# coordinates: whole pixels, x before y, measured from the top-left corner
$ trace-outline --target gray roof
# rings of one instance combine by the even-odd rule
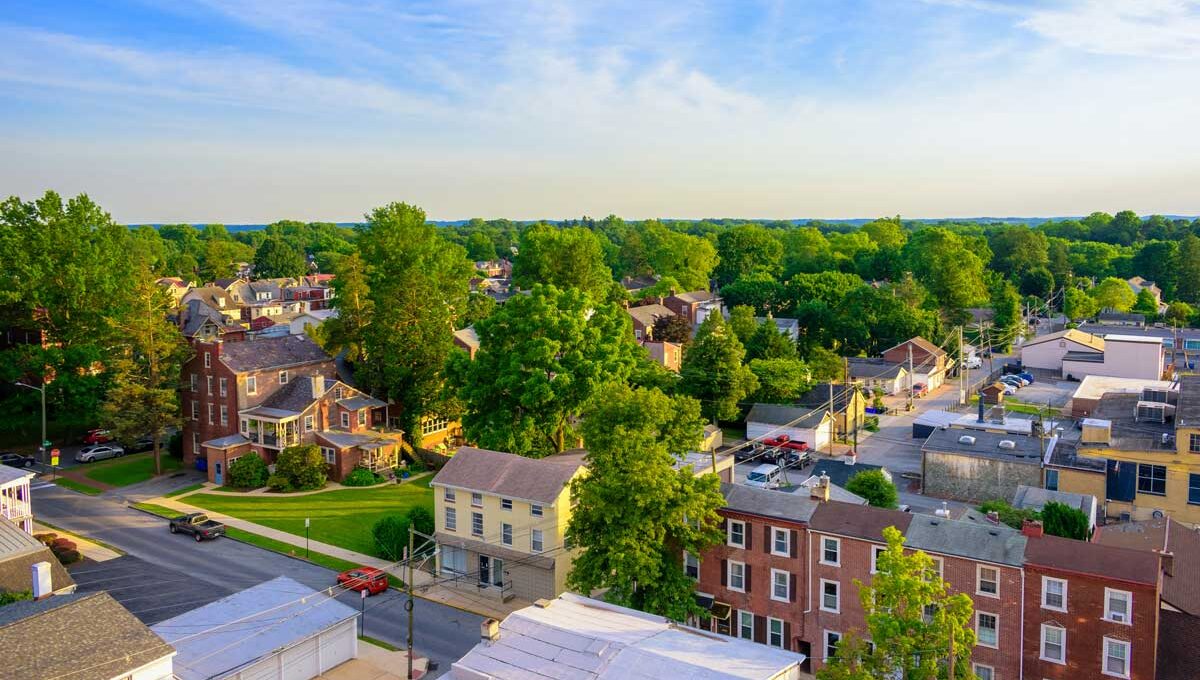
[[[202,445],[208,447],[222,449],[230,448],[251,443],[239,433],[229,435],[202,442]]]
[[[376,408],[386,406],[386,402],[364,395],[360,395],[337,401],[337,404],[350,411],[356,411],[365,408]]]
[[[313,394],[311,377],[307,376],[295,376],[288,383],[261,403],[260,407],[299,413],[308,408],[316,399]],[[336,385],[337,381],[324,377],[324,390],[330,390]]]
[[[454,331],[455,337],[461,342],[469,347],[476,349],[480,348],[480,340],[477,332],[473,325]]]
[[[0,485],[33,477],[35,472],[22,468],[18,468],[6,465],[0,465]]]
[[[273,408],[261,406],[239,412],[241,415],[256,416],[274,419],[281,419],[299,415],[301,411],[286,409]]]
[[[814,407],[827,406],[830,400],[830,383],[823,382],[817,384],[811,389],[796,399],[796,404],[810,408]],[[849,405],[851,396],[858,388],[852,384],[838,383],[832,385],[832,391],[835,413],[843,410]]]
[[[721,491],[726,500],[725,507],[730,510],[753,515],[805,523],[809,521],[819,505],[818,501],[811,499],[807,493],[791,493],[777,490],[763,489],[737,484],[721,483]]]
[[[794,335],[798,333],[799,329],[799,321],[793,318],[775,317],[755,317],[756,322],[760,324],[767,322],[769,319],[773,321],[779,331],[787,335]]]
[[[932,515],[914,515],[907,529],[905,546],[927,552],[962,557],[975,560],[1018,567],[1022,566],[1027,539],[1021,532],[1007,527],[945,518]]]
[[[1097,503],[1096,499],[1093,495],[1051,490],[1023,485],[1018,485],[1012,504],[1016,508],[1027,508],[1040,510],[1049,502],[1058,502],[1081,511],[1090,517]]]
[[[672,296],[685,302],[692,303],[706,302],[714,298],[714,294],[708,291],[698,290],[700,291],[695,291],[679,293]]]
[[[56,595],[39,601],[24,601],[0,607],[0,649],[4,650],[3,676],[15,678],[50,678],[69,677],[73,679],[123,677],[135,670],[174,653],[174,649],[155,634],[108,594],[101,593]]]
[[[882,466],[861,463],[847,464],[842,460],[819,460],[808,474],[818,477],[822,475],[828,476],[833,484],[844,487],[852,477],[860,472],[886,469]]]
[[[181,333],[186,337],[194,337],[208,321],[223,329],[234,328],[241,331],[241,327],[228,323],[225,318],[220,312],[201,300],[194,299],[188,301],[184,314],[184,324]]]
[[[901,364],[890,362],[880,358],[848,357],[846,361],[850,377],[857,379],[893,379],[899,376],[905,369]]]
[[[1092,472],[1105,472],[1106,464],[1104,459],[1079,455],[1076,442],[1067,442],[1060,440],[1053,449],[1046,464],[1052,466],[1069,468]]]
[[[1200,376],[1194,375],[1188,375],[1180,377],[1180,393],[1176,413],[1176,424],[1180,427],[1200,427]]]
[[[322,438],[332,444],[337,448],[348,448],[362,446],[366,446],[380,441],[381,437],[376,434],[353,433],[340,431],[331,431],[327,430],[316,433]]]
[[[629,315],[638,321],[644,326],[653,326],[658,318],[676,316],[672,310],[661,304],[650,304],[634,307],[629,307],[627,311]]]
[[[151,629],[179,651],[173,663],[175,676],[184,680],[202,680],[230,675],[237,669],[315,636],[347,620],[357,618],[359,612],[325,593],[316,591],[290,578],[281,576],[154,625]],[[204,629],[205,635],[194,635]]]
[[[784,426],[802,429],[817,427],[827,415],[827,411],[819,408],[801,407],[784,405],[756,403],[751,409],[745,419],[747,423],[754,422],[778,426]]]
[[[432,484],[449,486],[548,504],[554,503],[564,488],[585,463],[586,452],[581,450],[570,451],[539,459],[528,458],[520,455],[463,446],[458,450],[433,479]]]
[[[1037,464],[1042,460],[1042,443],[1037,437],[1007,432],[999,433],[980,430],[968,430],[955,428],[939,429],[932,432],[922,447],[922,451],[959,453],[967,455],[995,458]],[[1004,441],[1013,441],[1014,449],[1002,448],[998,445]],[[1048,438],[1046,442],[1047,450],[1056,443],[1054,438]],[[974,443],[964,443],[959,440],[964,437],[974,438]]]
[[[296,335],[274,338],[263,338],[242,342],[223,343],[219,359],[236,372],[249,372],[280,368],[327,361],[334,361],[317,344],[305,335]]]
[[[75,585],[74,581],[59,561],[44,544],[11,522],[0,519],[0,592],[21,592],[31,590],[32,586],[31,565],[40,562],[49,562],[51,570],[51,587],[55,592]]]

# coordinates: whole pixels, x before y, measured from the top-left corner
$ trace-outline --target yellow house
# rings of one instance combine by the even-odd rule
[[[540,459],[470,447],[461,447],[430,483],[435,495],[435,537],[439,547],[436,568],[439,575],[456,579],[448,583],[500,601],[517,598],[530,601],[555,598],[565,590],[565,582],[577,550],[565,546],[565,535],[571,512],[570,482],[585,471],[584,450],[574,450]]]
[[[1200,526],[1200,376],[1183,376],[1177,390],[1148,387],[1139,393],[1107,393],[1101,397],[1090,418],[1085,419],[1078,452],[1081,457],[1103,460],[1105,465],[1104,494],[1107,517],[1141,520],[1170,516],[1177,521],[1193,526]]]
[[[797,399],[797,405],[814,408],[826,408],[834,417],[834,436],[839,439],[847,439],[863,427],[865,420],[866,397],[856,384],[841,384],[819,383]]]

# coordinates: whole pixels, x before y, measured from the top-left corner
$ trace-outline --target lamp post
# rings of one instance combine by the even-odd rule
[[[41,406],[41,438],[39,446],[39,452],[45,453],[49,444],[47,440],[47,426],[46,393],[45,384],[39,387],[37,387],[18,381],[13,384],[40,392]]]

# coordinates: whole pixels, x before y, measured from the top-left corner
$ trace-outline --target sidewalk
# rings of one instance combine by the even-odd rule
[[[435,583],[436,578],[428,572],[415,569],[413,576],[414,594],[422,598],[485,617],[503,619],[510,613],[532,603],[513,598],[507,602],[502,602],[464,593]],[[203,512],[211,518],[228,526],[295,546],[302,549],[306,546],[305,538],[269,527],[191,505],[180,501],[191,493],[173,498],[159,497],[148,502],[186,514],[196,512]],[[361,565],[382,569],[402,580],[408,577],[407,568],[394,566],[393,562],[314,540],[308,543],[312,551]]]
[[[361,639],[358,644],[358,656],[316,677],[331,680],[401,680],[407,676],[407,651],[390,651]],[[428,660],[424,657],[414,656],[413,663],[414,679],[421,679],[428,671]]]

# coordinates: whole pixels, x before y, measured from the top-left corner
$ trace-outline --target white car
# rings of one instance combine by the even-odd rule
[[[774,489],[779,487],[782,474],[782,470],[778,465],[768,464],[760,464],[752,471],[746,477],[745,485],[758,488],[770,489]]]
[[[81,449],[75,456],[75,462],[88,463],[111,458],[123,456],[125,452],[123,447],[117,444],[109,443],[88,446]]]

